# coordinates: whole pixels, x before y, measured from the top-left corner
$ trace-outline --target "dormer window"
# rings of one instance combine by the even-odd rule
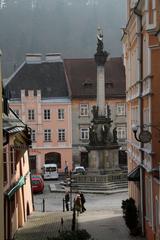
[[[108,88],[113,88],[113,82],[105,82],[105,87]]]
[[[88,80],[86,80],[81,84],[85,87],[92,87],[92,82]]]

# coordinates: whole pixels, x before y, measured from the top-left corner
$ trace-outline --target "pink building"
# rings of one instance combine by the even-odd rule
[[[59,171],[64,171],[65,164],[66,160],[70,171],[72,168],[72,129],[71,106],[70,93],[67,78],[64,70],[63,61],[59,54],[48,54],[43,62],[41,54],[28,54],[25,61],[10,78],[7,82],[7,87],[10,93],[10,106],[15,112],[32,130],[32,147],[30,150],[30,166],[32,171],[40,173],[44,163],[48,162],[57,163]]]
[[[3,177],[3,181],[4,203],[4,240],[12,239],[17,229],[23,226],[25,221],[27,221],[27,216],[32,213],[33,209],[32,202],[31,183],[30,178],[29,164],[28,155],[28,145],[30,141],[30,137],[28,133],[28,127],[18,119],[11,110],[7,112],[9,113],[4,112],[3,115],[3,170],[4,168]]]

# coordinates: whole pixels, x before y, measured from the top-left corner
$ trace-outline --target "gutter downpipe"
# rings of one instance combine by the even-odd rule
[[[139,121],[140,127],[140,131],[144,130],[143,129],[143,111],[142,100],[143,82],[143,47],[142,28],[142,17],[141,13],[137,8],[140,2],[140,0],[134,9],[134,13],[137,17],[137,38],[138,52],[137,56],[138,64],[138,74],[139,80],[138,78],[139,84],[139,92],[138,103],[139,113],[139,117],[140,123]],[[144,236],[144,199],[143,194],[144,190],[143,181],[143,169],[144,168],[140,167],[140,198],[141,224],[142,236]],[[141,167],[143,164],[143,154],[142,147],[143,149],[143,144],[144,143],[140,142],[140,157]]]
[[[3,192],[4,194],[3,185],[3,149],[2,142],[1,140],[0,147],[0,204],[1,202],[0,207],[0,214],[1,218],[0,231],[0,239],[3,240],[4,240],[4,199]],[[2,107],[2,81],[1,64],[1,58],[2,54],[0,49],[0,139],[3,139],[3,130],[2,132],[3,127],[2,124],[3,126],[2,119],[2,110],[3,112]]]

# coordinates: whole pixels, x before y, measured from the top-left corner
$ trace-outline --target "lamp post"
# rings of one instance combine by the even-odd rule
[[[140,132],[138,136],[137,135],[138,129],[141,127],[138,125],[133,124],[132,126],[132,130],[134,134],[135,139],[139,142],[144,143],[149,143],[151,141],[152,137],[151,133],[145,128],[149,125],[144,125],[143,124],[142,129],[140,129]]]
[[[143,143],[147,143],[151,142],[152,138],[152,135],[150,131],[149,132],[147,128],[152,127],[156,129],[159,133],[159,138],[158,142],[160,142],[160,128],[154,125],[150,124],[143,124],[141,130],[140,128],[140,132],[138,136],[137,137],[138,129],[141,127],[138,125],[133,124],[132,126],[132,130],[134,134],[135,139],[139,142]]]

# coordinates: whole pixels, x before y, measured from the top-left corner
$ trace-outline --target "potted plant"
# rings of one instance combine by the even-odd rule
[[[125,221],[126,225],[129,229],[130,230],[130,234],[136,236],[140,234],[140,231],[138,217],[138,212],[137,208],[135,204],[135,200],[132,198],[130,198],[122,201],[122,205],[121,207],[123,211],[123,217]]]

